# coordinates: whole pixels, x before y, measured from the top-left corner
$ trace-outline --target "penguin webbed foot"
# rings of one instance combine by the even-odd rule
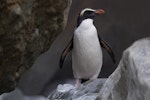
[[[81,80],[79,79],[74,80],[77,81],[75,83],[75,87],[78,88],[81,84]]]

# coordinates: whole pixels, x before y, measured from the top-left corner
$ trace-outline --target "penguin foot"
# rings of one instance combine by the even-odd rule
[[[80,79],[76,79],[75,87],[78,88],[81,84],[81,80]]]

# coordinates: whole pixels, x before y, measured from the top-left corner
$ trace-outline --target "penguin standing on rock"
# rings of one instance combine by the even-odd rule
[[[103,9],[96,10],[89,8],[84,8],[80,13],[77,20],[77,27],[74,32],[72,40],[69,43],[62,53],[60,60],[60,68],[62,67],[64,60],[67,54],[72,50],[72,64],[73,74],[76,79],[76,86],[78,86],[83,82],[86,80],[90,80],[95,79],[97,78],[100,72],[102,66],[103,60],[102,50],[101,47],[105,48],[106,50],[110,55],[114,63],[115,63],[115,58],[113,53],[111,49],[105,41],[98,35],[97,30],[93,23],[93,18],[98,15],[104,14],[105,13]]]

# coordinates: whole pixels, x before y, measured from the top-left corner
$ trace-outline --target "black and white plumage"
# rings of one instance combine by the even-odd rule
[[[64,50],[61,56],[60,61],[60,67],[62,67],[64,60],[67,54],[72,50],[72,65],[74,77],[77,79],[77,84],[80,83],[80,80],[85,79],[83,80],[93,79],[97,78],[100,72],[103,62],[103,56],[101,47],[105,48],[112,58],[113,62],[115,62],[115,58],[113,53],[111,49],[105,41],[98,35],[97,30],[94,25],[93,22],[93,18],[96,16],[104,13],[104,10],[100,9],[101,10],[96,10],[88,8],[84,9],[80,12],[80,13],[77,20],[77,27],[74,32],[73,38]]]

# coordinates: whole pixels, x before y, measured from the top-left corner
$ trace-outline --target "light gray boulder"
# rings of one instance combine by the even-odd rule
[[[124,51],[122,58],[118,66],[118,67],[115,71],[107,80],[102,88],[99,93],[99,99],[102,100],[150,100],[150,38],[145,38],[147,39],[142,39],[136,42],[130,47]]]
[[[112,73],[107,80],[105,79],[98,79],[86,82],[86,83],[82,85],[78,88],[73,87],[75,86],[69,85],[59,85],[56,90],[52,93],[50,95],[48,98],[50,99],[48,100],[53,100],[57,99],[62,100],[60,99],[69,100],[150,100],[150,38],[146,38],[137,41],[131,46],[123,52],[123,55],[121,60],[116,70]]]

